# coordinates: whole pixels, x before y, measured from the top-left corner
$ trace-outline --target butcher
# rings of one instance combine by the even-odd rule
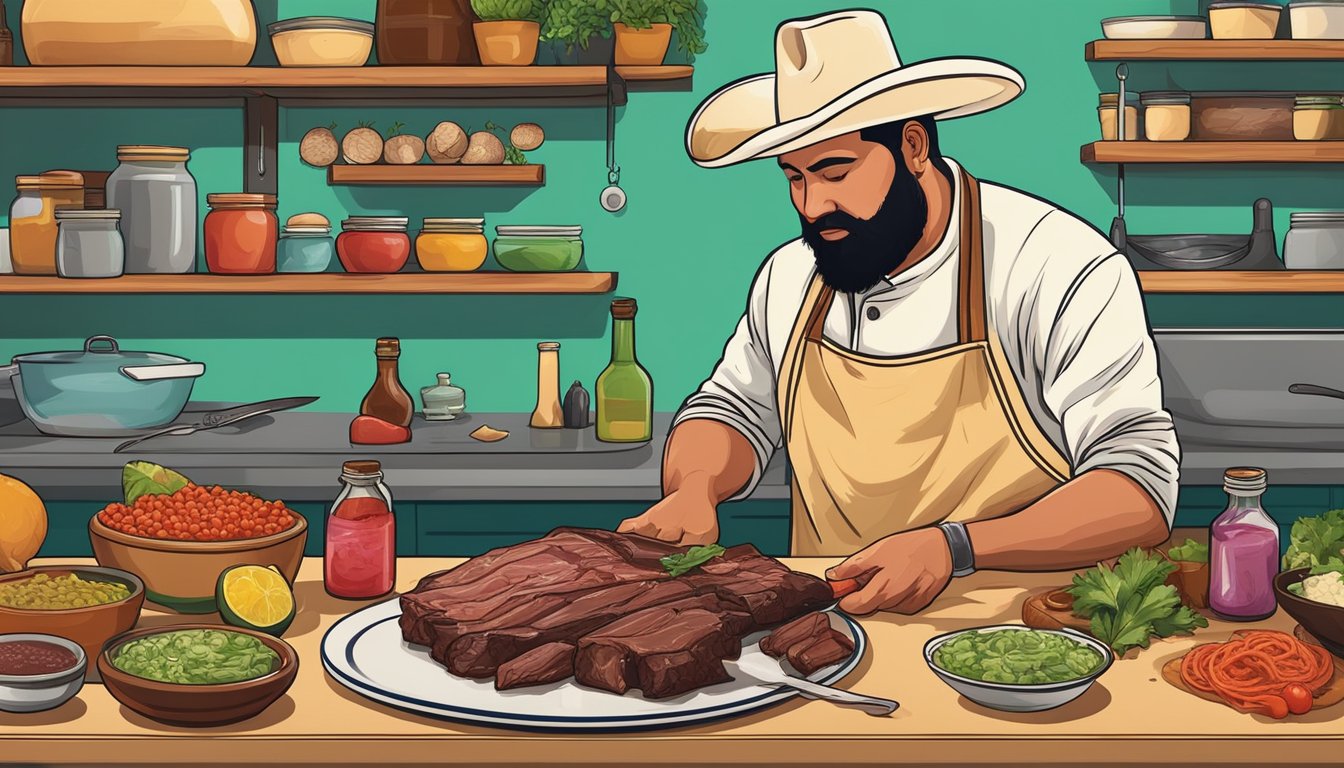
[[[845,11],[783,22],[776,31],[774,72],[743,78],[719,89],[701,104],[688,123],[685,146],[693,162],[710,169],[761,159],[775,163],[800,218],[801,236],[777,248],[758,269],[742,316],[709,378],[685,402],[674,420],[663,460],[663,498],[645,512],[622,522],[619,530],[686,545],[718,539],[717,505],[750,496],[775,451],[785,449],[791,470],[791,554],[844,557],[826,576],[857,579],[862,588],[842,599],[841,609],[861,614],[883,609],[909,614],[927,607],[953,579],[981,569],[1024,571],[1073,569],[1168,537],[1177,497],[1179,449],[1170,414],[1164,411],[1154,345],[1135,272],[1104,236],[1082,219],[1032,194],[978,179],[939,148],[938,122],[993,110],[1015,99],[1025,87],[1019,71],[982,58],[945,58],[902,64],[884,16],[872,11]],[[999,152],[1056,151],[1003,142]]]

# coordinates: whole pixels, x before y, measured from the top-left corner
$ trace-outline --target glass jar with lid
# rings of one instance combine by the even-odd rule
[[[1099,93],[1099,100],[1098,113],[1103,141],[1117,141],[1119,126],[1118,103],[1120,98],[1117,92]],[[1124,116],[1125,128],[1125,140],[1137,140],[1138,134],[1139,112],[1132,96],[1127,96]]]
[[[1280,550],[1278,525],[1263,508],[1261,499],[1267,488],[1267,474],[1262,468],[1239,467],[1225,470],[1224,490],[1228,495],[1228,507],[1210,525],[1210,592],[1209,607],[1222,619],[1233,621],[1253,621],[1268,618],[1276,612],[1276,599],[1272,583],[1279,570]]]
[[[1318,140],[1335,140],[1344,139],[1344,102],[1339,94],[1333,95],[1300,95],[1296,97],[1293,110],[1293,133],[1295,139],[1307,141]]]
[[[119,228],[120,212],[116,210],[86,210],[66,209],[57,211],[55,215],[59,228],[57,251],[57,268],[59,276],[69,278],[110,278],[122,275],[124,267],[124,247]]]
[[[484,218],[425,218],[421,231],[415,243],[417,261],[425,271],[448,272],[464,272],[479,269],[485,262],[489,248],[487,239],[484,233]]]
[[[320,214],[306,213],[290,217],[280,235],[277,252],[277,271],[284,273],[313,273],[326,272],[335,256],[334,242],[331,236],[331,227],[328,219]]]
[[[1290,217],[1290,229],[1285,237],[1284,250],[1284,265],[1288,269],[1344,270],[1344,211],[1293,212]]]
[[[326,591],[336,597],[346,599],[369,599],[379,597],[391,591],[395,584],[396,560],[395,544],[396,538],[392,494],[384,483],[381,464],[377,461],[347,461],[343,463],[341,478],[342,488],[332,505],[326,525],[324,559],[324,582]]]
[[[451,383],[450,373],[438,373],[437,384],[429,387],[422,387],[420,391],[425,420],[433,421],[447,421],[456,419],[465,408],[466,394],[462,388]]]
[[[581,262],[583,254],[582,226],[525,226],[501,225],[495,227],[496,237],[493,244],[493,252],[497,263],[506,270],[525,272],[545,272],[568,271],[575,269]]]
[[[20,176],[16,178],[17,196],[10,209],[10,258],[14,274],[54,276],[58,274],[56,263],[58,228],[54,213],[59,209],[82,208],[84,201],[82,175],[71,171],[49,171],[35,176]]]
[[[1150,141],[1183,141],[1189,137],[1191,130],[1191,96],[1184,92],[1145,92],[1140,95],[1140,103],[1143,108],[1144,128],[1145,138]]]
[[[407,263],[411,250],[411,241],[407,231],[409,221],[408,217],[358,217],[352,216],[342,222],[342,233],[338,236],[336,244],[338,258],[347,272],[356,273],[394,273],[400,271]]]
[[[106,206],[122,212],[122,229],[125,246],[125,271],[129,274],[181,274],[195,271],[197,226],[197,185],[187,168],[190,154],[187,148],[162,146],[124,145],[117,148],[118,166],[108,178],[106,186]]]
[[[237,193],[207,194],[207,201],[211,211],[207,214],[204,226],[206,263],[210,272],[224,274],[268,274],[276,272],[276,257],[279,225],[275,212],[277,196],[268,194]]]

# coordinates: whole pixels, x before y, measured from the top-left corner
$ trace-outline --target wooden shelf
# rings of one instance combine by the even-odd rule
[[[498,271],[463,273],[401,273],[384,275],[333,273],[242,276],[203,274],[169,275],[132,275],[106,279],[71,279],[55,277],[0,276],[0,294],[603,294],[615,290],[618,274],[608,272],[519,273]]]
[[[1344,163],[1344,141],[1201,141],[1157,142],[1137,141],[1105,141],[1082,145],[1080,158],[1084,163]]]
[[[313,68],[301,67],[44,67],[26,66],[0,67],[0,96],[11,97],[181,96],[188,97],[226,97],[269,96],[295,98],[329,98],[349,95],[377,99],[409,97],[424,98],[551,98],[604,96],[608,85],[607,68],[599,66],[468,67],[410,67],[376,66]],[[645,84],[655,87],[689,83],[694,71],[692,66],[616,67],[617,76],[628,84]]]
[[[1087,61],[1165,61],[1188,60],[1291,61],[1321,61],[1344,60],[1344,40],[1096,40],[1086,44],[1085,53]]]
[[[347,165],[340,164],[327,167],[328,185],[407,185],[540,186],[545,184],[545,166],[538,164],[510,165],[448,165],[426,164],[404,165]]]
[[[1344,293],[1344,271],[1140,271],[1138,275],[1144,292],[1151,294],[1190,293],[1223,293],[1236,294],[1259,293]]]

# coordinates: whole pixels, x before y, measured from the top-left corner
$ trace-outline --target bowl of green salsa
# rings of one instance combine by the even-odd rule
[[[238,722],[260,714],[288,690],[298,670],[298,657],[292,647],[282,640],[259,632],[219,625],[193,624],[135,630],[111,639],[98,657],[98,668],[108,692],[126,707],[152,720],[182,726],[211,726]]]
[[[925,660],[936,675],[956,691],[977,704],[1001,711],[1028,712],[1052,709],[1066,704],[1082,695],[1114,662],[1114,654],[1105,644],[1085,634],[1071,629],[1044,630],[1009,624],[975,628],[944,634],[931,639],[924,647]]]

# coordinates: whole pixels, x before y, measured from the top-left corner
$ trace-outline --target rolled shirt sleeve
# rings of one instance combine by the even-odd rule
[[[674,419],[672,429],[690,419],[706,419],[718,421],[735,429],[747,438],[755,453],[756,461],[751,480],[730,501],[746,498],[753,492],[770,460],[782,443],[782,432],[776,399],[776,371],[771,359],[767,329],[767,295],[770,285],[772,261],[768,259],[754,280],[746,309],[709,378],[685,402]]]
[[[1037,337],[1037,344],[1045,344],[1039,355],[1042,399],[1060,425],[1073,475],[1102,468],[1121,472],[1133,479],[1153,498],[1171,528],[1177,501],[1180,453],[1171,415],[1164,409],[1154,341],[1150,332],[1137,276],[1121,253],[1112,253],[1096,260],[1091,268],[1079,273],[1057,301],[1040,300],[1035,321],[1051,330]]]

